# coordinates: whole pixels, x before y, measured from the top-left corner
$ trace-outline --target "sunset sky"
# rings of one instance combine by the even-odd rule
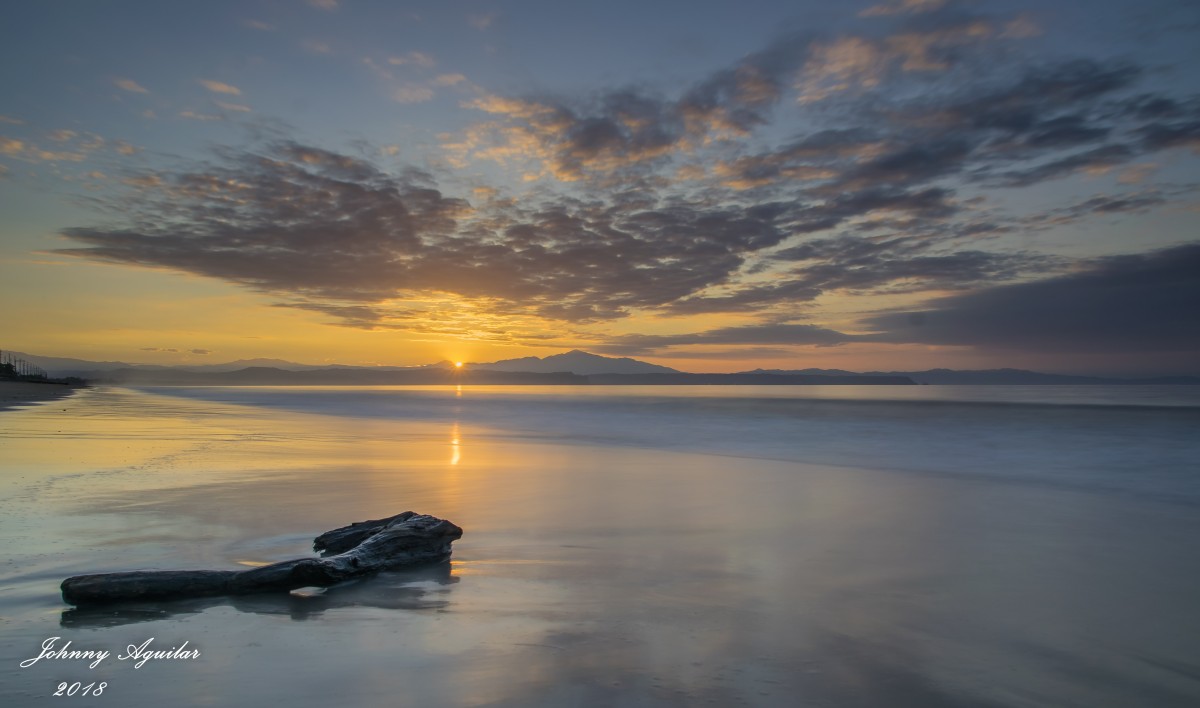
[[[154,363],[214,363],[257,356],[321,363],[409,365],[443,360],[486,361],[580,349],[700,371],[819,367],[858,370],[1015,367],[1069,373],[1200,375],[1200,3],[1157,0],[787,2],[392,2],[357,0],[250,0],[235,2],[40,2],[7,4],[0,33],[0,285],[5,311],[0,347],[42,355]]]

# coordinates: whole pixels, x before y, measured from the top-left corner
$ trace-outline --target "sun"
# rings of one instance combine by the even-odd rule
[[[459,361],[454,364],[456,368],[462,368],[463,366],[463,362]]]

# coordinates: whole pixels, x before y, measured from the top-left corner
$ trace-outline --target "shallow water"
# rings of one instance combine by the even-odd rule
[[[107,699],[125,705],[468,705],[1191,706],[1200,699],[1200,578],[1191,562],[1198,549],[1196,409],[1178,397],[1112,392],[1118,400],[1019,400],[985,406],[978,392],[927,392],[916,402],[844,400],[848,392],[803,391],[804,398],[707,386],[704,390],[320,389],[94,389],[62,402],[3,414],[0,513],[0,699],[7,705],[50,705],[58,682],[108,681]],[[76,573],[135,568],[237,567],[304,555],[315,534],[350,522],[411,509],[451,519],[466,529],[450,566],[386,575],[325,592],[128,606],[106,611],[71,610],[56,595],[60,579]],[[67,660],[19,668],[49,636],[82,649],[109,648],[115,655],[95,668]],[[199,659],[133,666],[115,653],[153,637],[155,646],[198,648]]]
[[[614,445],[972,477],[1136,494],[1200,504],[1200,386],[675,386],[585,387],[483,386],[454,389],[447,387],[185,387],[149,389],[174,396],[276,409],[395,421],[410,420],[479,425],[512,437],[578,444]]]

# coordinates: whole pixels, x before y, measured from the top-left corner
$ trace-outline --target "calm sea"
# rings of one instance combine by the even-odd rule
[[[513,436],[558,442],[638,447],[941,475],[976,476],[1027,483],[1140,495],[1186,503],[1200,503],[1200,386],[640,386],[568,387],[546,386],[466,386],[454,387],[165,387],[144,389],[157,394],[272,409],[371,419],[418,420],[484,426]]]

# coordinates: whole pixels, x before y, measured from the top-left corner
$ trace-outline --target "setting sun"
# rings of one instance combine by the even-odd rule
[[[462,368],[463,366],[463,362],[455,362],[455,367],[458,368]]]

